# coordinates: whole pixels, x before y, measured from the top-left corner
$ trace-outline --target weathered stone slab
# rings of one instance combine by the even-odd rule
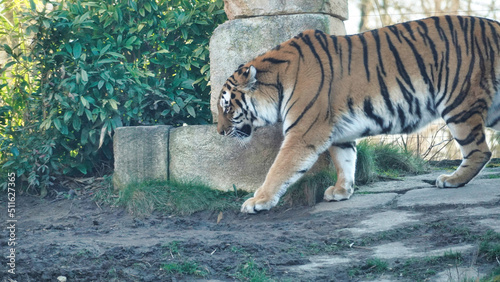
[[[388,211],[379,212],[371,215],[367,219],[360,222],[353,228],[346,228],[345,230],[349,231],[355,235],[360,236],[365,235],[369,233],[373,233],[385,231],[401,226],[412,224],[420,221],[416,218],[422,214],[403,211],[388,210]]]
[[[138,127],[124,127],[116,129],[113,141],[115,164],[115,168],[113,178],[115,188],[119,189],[131,183],[152,180],[168,180],[168,150],[169,130],[173,127],[169,126],[140,126]]]
[[[397,204],[400,207],[420,207],[446,205],[466,205],[488,203],[494,203],[500,200],[500,189],[498,183],[498,179],[475,179],[463,187],[457,188],[442,189],[434,188],[426,188],[409,191],[399,198]]]
[[[374,247],[374,257],[384,259],[408,258],[415,257],[437,256],[441,256],[447,252],[466,252],[470,251],[476,247],[472,245],[463,244],[461,245],[450,245],[443,248],[437,249],[434,247],[429,247],[429,249],[422,249],[422,246],[408,246],[400,242],[392,242],[387,244],[379,245]]]
[[[258,16],[281,15],[300,14],[307,13],[312,13],[327,14],[338,18],[342,20],[347,20],[348,16],[348,5],[347,0],[224,0],[224,8],[229,20]]]
[[[217,101],[222,87],[228,77],[236,70],[238,66],[245,63],[305,30],[310,29],[316,29],[321,30],[329,34],[341,35],[345,35],[345,28],[343,23],[340,19],[324,14],[297,14],[293,15],[267,16],[232,20],[220,25],[214,32],[210,40],[211,90],[211,108],[215,123],[217,120]]]
[[[277,155],[283,139],[281,124],[257,129],[250,141],[246,144],[240,144],[237,139],[222,136],[217,133],[215,125],[207,125],[180,127],[170,130],[170,162],[169,169],[171,178],[182,181],[197,181],[205,184],[213,188],[225,191],[231,191],[234,183],[237,189],[248,191],[255,191],[264,181],[268,171]],[[318,161],[311,171],[313,173],[318,170],[330,168],[330,159],[325,153]]]
[[[357,194],[355,193],[349,200],[337,202],[323,202],[319,203],[313,208],[311,212],[312,214],[316,213],[337,211],[345,209],[367,209],[385,205],[391,202],[397,197],[398,193],[391,193],[369,194]]]

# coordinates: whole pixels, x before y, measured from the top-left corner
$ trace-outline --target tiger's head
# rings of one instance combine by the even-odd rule
[[[256,90],[257,78],[256,80],[257,69],[252,65],[248,66],[240,66],[231,77],[228,78],[221,91],[218,102],[218,123],[217,130],[219,134],[242,139],[250,139],[254,129],[259,126],[259,119],[256,111],[252,94]]]

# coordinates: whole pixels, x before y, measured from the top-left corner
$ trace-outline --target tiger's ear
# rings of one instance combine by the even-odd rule
[[[250,90],[254,88],[257,81],[256,77],[257,71],[257,70],[252,64],[243,74],[243,75],[246,79],[245,83],[243,84],[242,85],[243,90]]]

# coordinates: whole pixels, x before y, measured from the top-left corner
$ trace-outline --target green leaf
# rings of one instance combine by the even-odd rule
[[[79,117],[76,117],[74,118],[73,119],[72,125],[73,127],[76,131],[79,131],[81,127],[81,121]]]
[[[13,160],[10,161],[8,161],[1,167],[4,169],[9,167],[16,162]]]
[[[81,55],[82,51],[82,47],[80,43],[78,42],[76,42],[73,48],[73,55],[75,59],[79,59]]]
[[[196,117],[196,114],[194,108],[191,106],[187,106],[186,109],[189,114],[193,117]]]
[[[191,79],[188,79],[181,82],[180,87],[190,90],[193,90],[194,88],[193,84],[195,81]]]
[[[200,70],[200,73],[203,74],[208,70],[210,69],[210,65],[209,64],[205,64]]]
[[[110,84],[112,83],[106,82],[106,88],[108,92],[110,95],[113,94],[114,90],[113,86]]]
[[[100,54],[99,57],[103,56],[106,52],[107,51],[108,51],[111,46],[111,44],[109,44],[107,45],[100,50]]]
[[[31,0],[29,1],[30,3],[30,7],[33,12],[37,11],[36,10],[36,5],[34,1],[35,0]]]
[[[50,128],[52,121],[51,122],[50,118],[48,118],[44,120],[40,126],[40,129],[44,130],[48,130]]]
[[[11,55],[13,54],[12,51],[11,47],[9,45],[5,44],[3,46],[4,50],[7,54]]]
[[[53,120],[53,122],[56,128],[60,131],[61,131],[62,127],[61,121],[57,118]]]
[[[105,81],[104,80],[100,80],[98,83],[98,89],[100,90],[103,86],[105,83]]]
[[[112,99],[108,100],[108,101],[110,105],[114,110],[118,110],[118,106],[120,103],[113,99]]]
[[[12,147],[10,150],[14,157],[20,156],[19,155],[19,151],[17,147]]]
[[[80,96],[80,99],[85,108],[87,108],[87,110],[90,106],[89,102],[87,100],[84,96]]]
[[[63,120],[64,120],[64,123],[67,123],[69,121],[73,114],[73,111],[68,111],[66,112],[65,112]]]
[[[85,85],[88,81],[88,75],[86,71],[82,69],[81,72],[81,78]]]
[[[130,46],[135,42],[137,38],[136,36],[134,36],[130,37],[125,43],[125,46]]]
[[[180,108],[178,104],[173,104],[172,106],[174,111],[177,113],[180,113]]]
[[[2,73],[11,66],[17,63],[15,61],[11,61],[6,64],[5,65],[0,71],[0,75]]]
[[[106,53],[112,56],[120,58],[125,59],[125,58],[126,57],[121,54],[114,52],[108,52]]]
[[[85,165],[81,164],[82,165],[78,165],[77,168],[81,173],[86,175],[87,173],[87,169]]]

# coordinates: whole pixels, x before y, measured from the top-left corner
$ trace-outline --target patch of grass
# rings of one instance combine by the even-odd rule
[[[500,233],[499,233],[489,230],[480,238],[481,240],[479,247],[479,255],[485,258],[486,260],[491,261],[500,260]]]
[[[162,244],[162,248],[168,249],[169,255],[173,257],[175,255],[180,255],[181,249],[181,245],[180,247],[181,242],[179,241],[173,241],[163,245]]]
[[[268,281],[272,281],[272,280],[268,275],[267,271],[263,268],[258,265],[253,259],[250,259],[238,267],[237,273],[233,276],[237,279],[241,281],[261,282]]]
[[[230,209],[238,210],[240,206],[241,198],[248,193],[239,191],[225,192],[212,189],[204,185],[195,183],[184,183],[172,181],[151,181],[142,183],[129,185],[120,192],[117,203],[125,207],[132,214],[139,217],[148,215],[155,211],[183,215],[188,215],[200,211],[220,211]]]
[[[356,180],[356,184],[364,184],[376,181],[379,178],[395,178],[400,177],[403,175],[413,175],[423,173],[429,170],[427,162],[412,152],[410,151],[405,151],[398,145],[390,143],[385,143],[375,144],[366,139],[358,143],[357,148]]]
[[[378,258],[367,259],[366,263],[360,266],[355,266],[349,269],[347,274],[351,277],[359,276],[372,277],[372,276],[377,274],[381,274],[389,270],[389,266],[388,262],[385,261]]]
[[[328,187],[334,185],[336,181],[336,175],[335,171],[324,170],[317,173],[313,175],[307,175],[303,177],[296,182],[288,188],[286,194],[282,198],[282,204],[289,206],[296,206],[301,205],[308,206],[312,206],[317,203],[322,201],[324,192]]]
[[[435,256],[420,258],[413,258],[406,260],[403,264],[395,266],[392,271],[394,276],[405,278],[409,278],[416,281],[423,281],[435,275],[444,269],[448,267],[453,266],[457,267],[463,264],[463,258],[461,253],[449,251],[450,252],[446,252],[441,256]]]
[[[170,263],[166,263],[162,265],[162,269],[166,271],[166,272],[170,274],[181,275],[193,275],[201,277],[205,277],[208,275],[208,271],[199,267],[199,266],[196,262],[186,261],[185,261],[177,263],[177,262]]]
[[[376,166],[374,154],[375,154],[375,150],[374,146],[370,144],[367,140],[363,140],[357,144],[357,154],[356,167],[355,178],[356,184],[364,184],[376,181]]]

